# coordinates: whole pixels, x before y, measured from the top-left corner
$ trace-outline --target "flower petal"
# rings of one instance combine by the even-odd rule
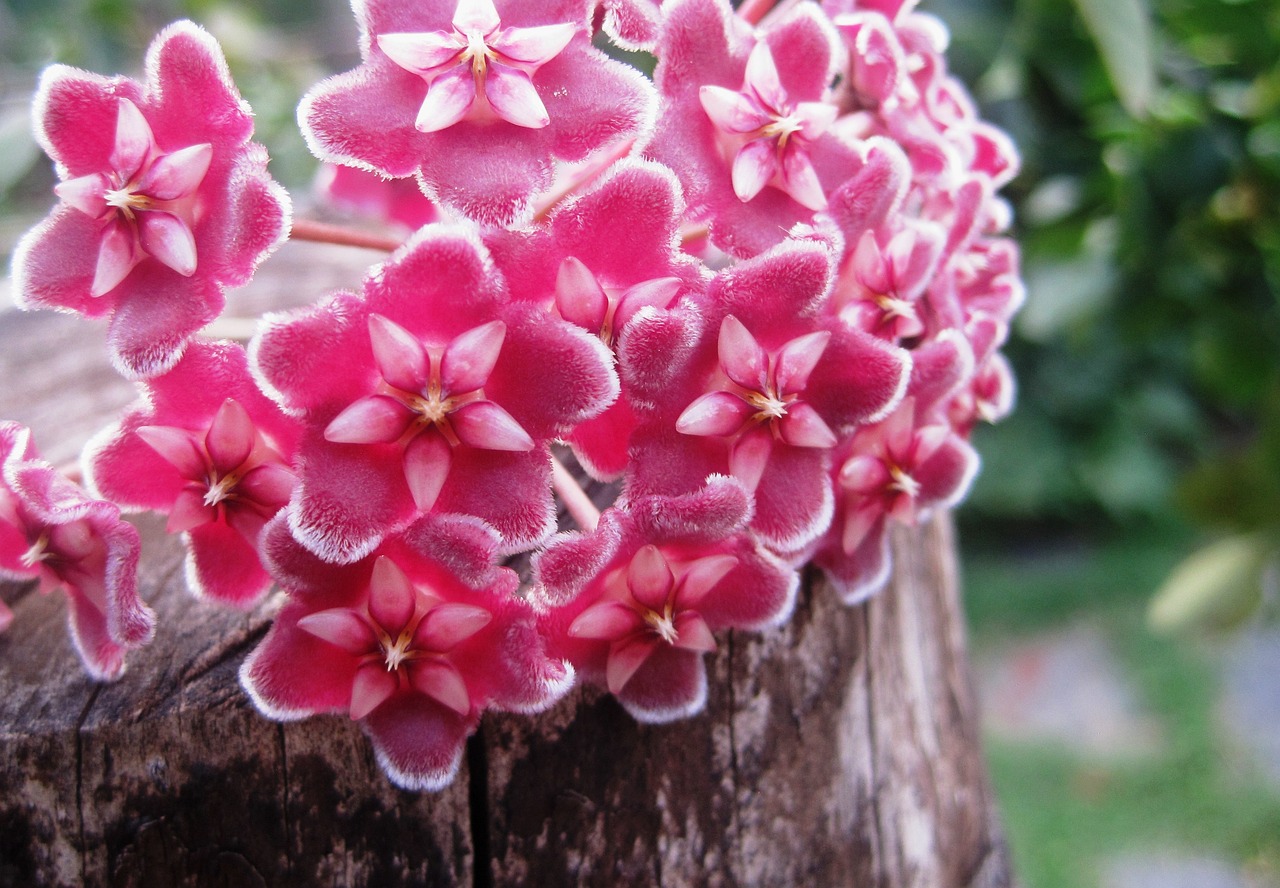
[[[488,380],[498,359],[506,334],[506,324],[500,320],[495,320],[457,335],[446,347],[441,360],[441,382],[446,393],[457,395],[477,390],[483,387]]]
[[[464,47],[458,36],[442,31],[413,33],[385,33],[377,35],[375,43],[396,65],[415,74],[424,75],[436,68],[446,64],[458,56]]]
[[[615,641],[643,627],[643,620],[635,609],[617,601],[600,601],[584,610],[570,625],[567,631],[569,636],[576,638]]]
[[[781,173],[784,190],[795,200],[807,209],[818,211],[826,209],[828,203],[825,193],[812,162],[808,149],[793,140],[782,153]]]
[[[797,394],[803,391],[814,368],[822,356],[831,338],[830,331],[818,331],[789,341],[779,350],[776,360],[775,379],[778,391],[783,394]]]
[[[452,447],[439,433],[430,430],[414,437],[405,448],[403,460],[404,473],[416,508],[424,512],[432,509],[449,475],[453,460]]]
[[[595,334],[600,332],[604,324],[608,309],[608,298],[593,272],[576,257],[570,256],[563,260],[558,270],[555,285],[555,304],[561,316],[566,320]]]
[[[410,683],[415,690],[436,700],[460,715],[467,715],[471,708],[471,702],[465,681],[459,671],[450,663],[437,660],[419,660],[408,663],[408,674]]]
[[[789,405],[786,415],[779,422],[782,440],[793,447],[816,448],[827,448],[834,447],[838,440],[836,435],[811,405],[802,402]]]
[[[677,635],[675,646],[683,649],[702,652],[712,652],[716,650],[716,642],[705,620],[696,611],[684,611],[676,615],[674,625]]]
[[[750,201],[759,194],[779,170],[777,152],[774,141],[770,139],[756,139],[742,146],[734,158],[731,175],[734,192],[742,202]]]
[[[258,465],[243,476],[237,487],[238,492],[248,497],[258,504],[277,509],[286,505],[297,482],[297,477],[291,470],[282,464],[270,462]]]
[[[476,85],[471,69],[467,66],[459,66],[432,80],[415,120],[415,129],[423,133],[437,132],[452,126],[464,118],[474,103],[476,95]]]
[[[436,652],[447,652],[476,634],[492,621],[493,615],[490,611],[480,606],[461,603],[443,603],[431,609],[425,616],[414,634],[414,647]]]
[[[480,34],[487,34],[500,26],[501,22],[493,0],[458,0],[452,22],[454,28],[463,33],[474,31]]]
[[[55,194],[69,206],[95,219],[101,217],[107,210],[104,194],[108,183],[104,175],[95,173],[63,181],[54,187]]]
[[[741,398],[727,391],[717,391],[704,394],[698,398],[683,411],[676,423],[676,430],[684,434],[716,437],[733,435],[743,428],[753,413],[753,408]]]
[[[144,251],[157,260],[185,277],[189,277],[195,272],[197,265],[196,243],[192,232],[186,223],[176,215],[166,212],[154,210],[138,213],[137,220],[139,240]]]
[[[678,277],[664,277],[643,281],[628,288],[619,298],[613,324],[615,331],[621,331],[627,323],[640,309],[649,306],[662,310],[670,308],[676,296],[684,285]]]
[[[114,289],[126,278],[141,258],[135,249],[135,238],[133,232],[126,223],[118,220],[111,220],[102,230],[94,276],[90,291],[91,296],[100,297]]]
[[[404,631],[415,612],[418,596],[412,583],[396,563],[388,556],[380,556],[375,559],[370,579],[368,608],[371,616],[392,638],[396,638]]]
[[[504,409],[491,401],[481,400],[466,404],[450,414],[450,421],[459,439],[467,445],[481,449],[517,452],[529,452],[535,447],[534,441],[513,417]]]
[[[679,605],[684,608],[696,608],[710,591],[739,564],[739,557],[726,554],[699,558],[687,567],[680,580],[680,588],[677,598]]]
[[[194,194],[204,179],[213,158],[213,147],[211,143],[203,143],[187,147],[160,157],[153,163],[138,183],[138,191],[158,200],[177,200]]]
[[[137,436],[164,459],[176,468],[183,477],[190,480],[201,479],[207,468],[202,451],[196,443],[195,435],[187,430],[164,426],[141,426],[136,429]]]
[[[706,114],[717,127],[729,133],[748,133],[760,128],[769,122],[769,117],[757,106],[741,93],[723,87],[712,85],[702,85],[699,91],[699,100]]]
[[[353,679],[349,711],[350,717],[354,720],[362,720],[391,697],[398,687],[398,679],[396,673],[387,671],[380,663],[368,663],[358,668]]]
[[[721,325],[718,338],[718,351],[720,367],[732,381],[751,391],[762,391],[767,383],[768,356],[752,334],[735,315],[727,315]]]
[[[540,66],[558,55],[569,43],[577,32],[577,26],[570,22],[523,28],[506,28],[488,42],[492,48],[508,58],[533,66]]]
[[[494,111],[503,119],[517,126],[534,129],[546,127],[551,121],[544,104],[532,82],[530,75],[521,70],[494,62],[490,65],[485,75],[485,93]]]
[[[730,473],[742,481],[747,488],[754,491],[760,483],[773,450],[773,439],[771,434],[766,428],[755,428],[746,432],[735,442],[730,451],[729,458]]]
[[[218,409],[205,436],[205,446],[213,462],[213,467],[221,473],[237,470],[249,457],[257,440],[255,425],[243,406],[233,398],[227,398]]]
[[[374,359],[383,378],[393,386],[407,392],[421,392],[426,388],[428,377],[428,359],[426,350],[418,338],[396,323],[379,314],[369,314],[368,326]]]
[[[325,439],[333,443],[344,444],[358,444],[391,443],[398,440],[409,426],[414,414],[398,400],[385,395],[373,395],[357,401],[346,408],[327,425],[324,432]]]
[[[113,150],[109,160],[112,168],[126,181],[133,178],[154,148],[155,144],[151,128],[142,113],[132,101],[121,98],[118,105],[115,139]]]
[[[351,654],[358,655],[368,653],[377,649],[378,643],[369,625],[360,615],[350,608],[341,607],[310,613],[297,621],[298,628],[317,638],[330,643]]]
[[[664,555],[658,547],[652,544],[647,544],[639,549],[632,558],[627,571],[627,586],[635,600],[651,610],[661,612],[668,604],[675,581],[672,571]]]
[[[177,497],[170,508],[166,528],[167,533],[180,533],[216,520],[217,512],[216,508],[206,504],[204,491],[193,487],[187,487]]]
[[[654,635],[638,634],[613,644],[609,653],[606,669],[606,681],[609,691],[615,695],[620,693],[638,670],[655,651],[661,643]]]

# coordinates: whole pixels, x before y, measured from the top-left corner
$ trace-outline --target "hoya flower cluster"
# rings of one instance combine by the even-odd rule
[[[706,697],[705,659],[728,629],[763,631],[789,618],[802,565],[817,563],[846,603],[873,595],[889,578],[888,529],[960,500],[977,468],[969,431],[1009,410],[1013,383],[999,349],[1022,292],[1007,206],[995,194],[1017,169],[1016,154],[945,68],[946,29],[905,0],[750,1],[738,12],[723,0],[364,0],[355,4],[363,62],[313,87],[298,109],[304,136],[326,166],[324,194],[405,234],[356,292],[317,293],[306,308],[265,317],[247,347],[198,335],[291,227],[288,197],[273,181],[217,44],[194,24],[178,23],[156,38],[142,83],[55,67],[46,72],[36,103],[38,137],[58,166],[57,208],[21,242],[13,263],[20,301],[109,319],[108,347],[119,370],[138,381],[140,401],[92,442],[83,461],[95,502],[34,458],[24,429],[2,425],[5,467],[0,497],[0,569],[67,587],[77,648],[95,677],[119,675],[124,650],[148,640],[152,618],[136,596],[137,536],[116,508],[160,511],[185,539],[190,590],[218,602],[249,608],[278,586],[284,601],[271,630],[241,669],[243,686],[266,716],[283,719],[342,712],[363,723],[390,778],[406,788],[439,788],[453,777],[465,740],[487,708],[535,713],[581,680],[602,686],[639,720],[666,721],[698,713]],[[652,81],[597,48],[607,40],[657,57]],[[601,514],[564,465],[570,456],[613,496]],[[504,558],[529,553],[533,575],[525,584]],[[557,497],[578,526],[557,534]]]

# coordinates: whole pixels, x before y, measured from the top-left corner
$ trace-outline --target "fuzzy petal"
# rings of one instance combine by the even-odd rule
[[[489,378],[498,359],[506,334],[506,324],[498,319],[467,331],[454,338],[445,349],[441,362],[441,380],[445,391],[456,394],[466,393],[482,388]]]
[[[428,431],[413,438],[405,448],[403,460],[404,472],[416,507],[421,511],[428,511],[432,509],[449,475],[453,460],[452,448],[442,436],[432,431]]]

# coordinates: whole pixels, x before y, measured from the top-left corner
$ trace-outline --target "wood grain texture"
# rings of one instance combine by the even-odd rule
[[[609,697],[582,687],[540,717],[487,714],[454,784],[439,794],[402,793],[386,783],[358,726],[341,717],[323,717],[281,725],[258,717],[235,681],[238,665],[266,631],[275,601],[243,614],[192,598],[184,587],[181,547],[156,518],[143,518],[142,592],[160,617],[156,642],[133,655],[124,679],[100,686],[83,677],[66,637],[63,601],[19,585],[0,585],[17,616],[0,649],[0,886],[410,885],[469,886],[857,886],[861,888],[999,888],[1012,881],[981,754],[959,601],[950,523],[943,519],[893,537],[896,571],[889,590],[865,606],[844,608],[815,573],[806,576],[794,619],[768,635],[728,632],[708,662],[710,688],[706,713],[665,727],[638,725]],[[93,326],[63,316],[0,314],[0,415],[32,425],[43,453],[63,463],[134,394],[109,371]],[[283,287],[296,274],[316,274],[312,252],[288,245],[277,274],[259,276],[255,288]]]

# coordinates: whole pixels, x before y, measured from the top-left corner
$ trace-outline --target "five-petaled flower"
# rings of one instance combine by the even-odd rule
[[[158,376],[173,366],[193,334],[220,314],[226,288],[247,282],[259,261],[279,243],[288,228],[289,198],[266,172],[267,151],[252,141],[252,116],[230,78],[220,47],[208,34],[189,22],[178,22],[161,33],[149,49],[145,85],[125,78],[108,78],[64,66],[47,68],[35,101],[36,134],[63,179],[55,190],[62,200],[49,217],[20,242],[13,257],[14,291],[22,307],[50,307],[111,319],[109,343],[114,365],[128,377]]]
[[[67,594],[70,636],[87,672],[98,680],[114,680],[124,672],[126,652],[149,642],[154,632],[154,615],[137,595],[137,568],[140,546],[138,531],[121,519],[116,505],[91,498],[38,457],[27,429],[13,422],[0,423],[0,577],[24,580],[37,579],[43,593],[61,587]]]

